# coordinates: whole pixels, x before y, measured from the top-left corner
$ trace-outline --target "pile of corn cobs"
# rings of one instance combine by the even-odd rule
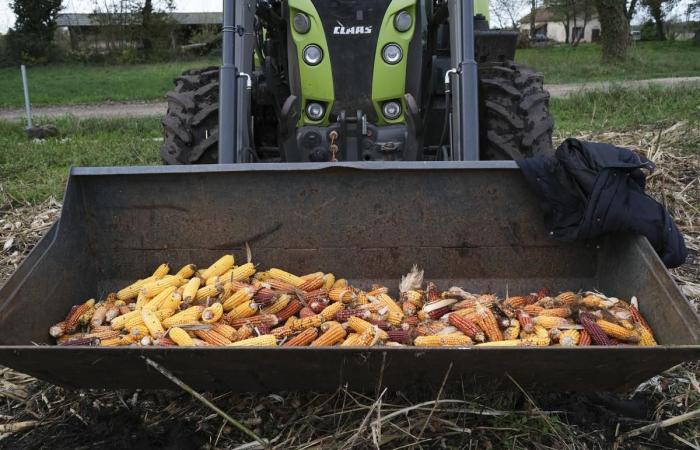
[[[635,299],[630,303],[596,293],[563,292],[553,297],[546,288],[537,293],[500,300],[494,295],[473,295],[455,286],[442,293],[431,282],[423,289],[423,273],[415,267],[400,283],[398,300],[391,297],[386,287],[375,285],[368,291],[357,289],[330,273],[316,273],[299,276],[275,268],[259,273],[251,262],[236,266],[232,255],[225,255],[209,267],[199,271],[190,263],[171,276],[168,264],[161,265],[150,277],[140,280],[99,302],[93,299],[73,307],[65,320],[51,327],[49,332],[60,345],[139,346],[229,346],[233,347],[284,346],[424,346],[572,346],[629,344],[656,345],[651,329],[637,309]]]

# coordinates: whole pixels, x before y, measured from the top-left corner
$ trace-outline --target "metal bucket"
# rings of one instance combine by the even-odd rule
[[[549,238],[536,200],[514,162],[454,163],[423,163],[259,164],[255,165],[72,169],[61,218],[0,291],[0,363],[59,385],[86,388],[170,388],[171,383],[147,365],[142,356],[151,358],[197,389],[245,391],[332,390],[343,384],[358,390],[374,389],[379,382],[392,389],[439,386],[449,366],[450,380],[474,386],[510,384],[509,376],[528,388],[545,387],[550,390],[608,390],[628,388],[680,362],[700,358],[700,323],[647,241],[639,236],[615,236],[589,243],[564,244]],[[422,349],[408,347],[356,349],[334,348],[110,348],[60,347],[49,345],[48,326],[63,319],[71,305],[114,291],[166,261],[174,267],[192,262],[203,265],[230,251],[243,260],[245,242],[251,245],[254,262],[263,267],[279,267],[300,273],[331,271],[362,287],[378,281],[396,290],[400,277],[415,263],[425,269],[426,278],[445,288],[455,284],[473,292],[530,292],[546,286],[554,290],[596,289],[625,299],[635,294],[661,345],[656,347],[518,348]]]

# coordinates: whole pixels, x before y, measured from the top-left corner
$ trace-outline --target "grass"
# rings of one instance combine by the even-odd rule
[[[582,44],[575,48],[567,45],[544,48],[521,49],[516,52],[516,61],[533,67],[545,75],[545,82],[550,84],[561,83],[577,83],[591,81],[646,79],[666,77],[700,76],[700,46],[694,45],[689,40],[679,42],[636,42],[630,53],[629,59],[623,63],[615,64],[602,64],[600,46],[596,44]]]
[[[172,80],[186,69],[218,64],[215,59],[202,59],[197,60],[141,65],[111,66],[81,65],[57,65],[30,67],[28,73],[32,105],[47,105],[95,103],[110,101],[134,101],[162,99],[167,91],[172,88]],[[0,107],[19,107],[23,105],[23,98],[21,78],[19,68],[2,68],[0,72]]]
[[[52,196],[61,200],[69,166],[149,165],[159,163],[160,127],[158,118],[123,119],[110,120],[65,118],[56,122],[63,136],[40,141],[27,139],[19,122],[0,122],[0,204],[37,204]],[[608,92],[597,92],[582,94],[566,99],[552,99],[551,110],[556,122],[556,132],[559,137],[576,135],[588,131],[631,130],[648,124],[665,125],[688,119],[695,120],[700,124],[700,85],[690,89],[653,87],[634,91],[615,89]]]
[[[11,203],[15,204],[26,203],[35,204],[43,201],[52,196],[60,200],[67,179],[69,166],[149,165],[159,163],[158,152],[161,144],[159,118],[152,118],[99,120],[95,119],[80,120],[72,118],[65,118],[54,122],[62,132],[61,137],[44,140],[29,140],[24,133],[21,123],[0,121],[0,205]]]

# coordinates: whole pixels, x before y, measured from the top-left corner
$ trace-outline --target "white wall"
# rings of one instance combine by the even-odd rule
[[[553,41],[563,43],[566,39],[566,34],[564,25],[560,22],[547,22],[547,37]],[[591,42],[594,29],[600,30],[600,24],[599,19],[595,18],[589,20],[586,25],[582,42]],[[529,32],[530,28],[530,23],[523,23],[520,30]],[[579,28],[583,26],[583,18],[578,18],[576,24]],[[570,37],[573,37],[573,20],[570,26]],[[537,28],[541,27],[545,24],[539,22],[534,26]]]

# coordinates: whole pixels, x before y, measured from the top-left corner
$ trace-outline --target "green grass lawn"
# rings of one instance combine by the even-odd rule
[[[519,49],[516,53],[516,61],[533,67],[544,74],[546,84],[563,83],[577,83],[591,81],[646,79],[667,77],[690,76],[700,76],[700,46],[694,45],[689,41],[681,42],[636,42],[630,53],[629,59],[623,63],[615,64],[602,64],[600,46],[596,44],[582,44],[577,47],[563,45],[545,48]]]
[[[63,136],[40,141],[27,139],[19,122],[0,122],[0,208],[7,203],[38,203],[52,196],[61,199],[70,166],[150,165],[159,164],[160,126],[158,118],[123,119],[100,120],[96,119],[81,120],[66,118],[56,122]],[[700,127],[700,86],[690,89],[668,88],[651,88],[633,91],[614,90],[603,93],[588,93],[566,99],[551,100],[551,110],[556,122],[556,132],[559,137],[573,136],[585,131],[627,130],[651,124],[661,127],[683,120],[696,121]]]
[[[217,60],[212,58],[198,60],[139,65],[114,66],[110,65],[56,65],[29,67],[28,73],[31,101],[33,105],[96,103],[108,101],[162,100],[166,92],[172,88],[172,80],[186,69],[217,65]],[[23,95],[19,67],[0,69],[0,107],[23,107]]]

